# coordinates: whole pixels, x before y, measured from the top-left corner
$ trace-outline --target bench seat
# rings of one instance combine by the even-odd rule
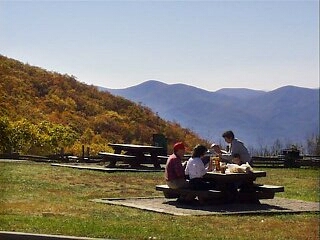
[[[169,156],[159,156],[161,155],[157,156],[159,162],[163,164],[166,164],[168,157]]]
[[[264,185],[256,184],[255,187],[256,192],[257,190],[257,195],[259,199],[273,199],[275,195],[275,193],[280,192],[284,192],[284,186],[268,185]]]
[[[284,192],[284,186],[268,185],[256,185],[256,189],[259,191],[270,192]]]
[[[136,157],[131,155],[119,154],[112,153],[106,152],[99,152],[98,155],[103,156],[103,161],[110,161],[110,165],[109,163],[108,167],[115,167],[116,162],[118,161],[122,161],[130,164],[131,165],[135,165]]]
[[[134,156],[130,155],[118,154],[106,152],[99,152],[99,155],[103,156],[105,159],[109,159],[124,160],[134,160],[137,158]]]
[[[182,195],[187,195],[195,197],[198,197],[198,199],[215,199],[220,198],[222,197],[222,193],[221,191],[213,190],[203,190],[183,189],[173,189],[171,188],[167,185],[156,185],[156,190],[158,191],[162,191],[166,199],[167,198],[178,198]]]

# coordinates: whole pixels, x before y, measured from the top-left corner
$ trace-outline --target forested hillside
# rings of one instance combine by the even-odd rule
[[[174,142],[180,140],[184,140],[190,151],[195,144],[205,142],[188,129],[181,128],[179,124],[163,120],[148,108],[132,102],[121,97],[117,97],[105,92],[101,92],[94,86],[90,86],[80,82],[73,76],[47,71],[41,68],[28,65],[0,55],[0,152],[16,151],[26,154],[50,154],[58,152],[63,147],[67,151],[76,154],[80,154],[82,145],[90,146],[92,153],[105,150],[109,150],[107,144],[113,142],[144,144],[152,144],[152,134],[157,133],[162,133],[168,138],[169,150]]]

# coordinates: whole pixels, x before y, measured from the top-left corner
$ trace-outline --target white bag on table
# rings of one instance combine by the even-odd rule
[[[239,166],[240,165],[234,164],[227,164],[227,167],[230,173],[248,173],[253,171],[253,168],[249,165],[248,161],[246,164],[243,164]]]

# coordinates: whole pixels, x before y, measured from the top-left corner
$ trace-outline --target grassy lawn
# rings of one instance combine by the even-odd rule
[[[161,194],[154,189],[156,184],[164,183],[163,173],[109,173],[67,168],[53,167],[48,164],[28,162],[14,163],[1,162],[0,167],[0,230],[7,231],[16,231],[32,233],[59,234],[78,236],[120,239],[273,239],[319,239],[319,214],[296,214],[245,216],[175,216],[104,204],[95,203],[88,201],[94,198],[117,197],[159,196]],[[319,201],[319,171],[315,169],[266,169],[267,177],[259,180],[262,184],[285,185],[285,192],[276,195],[281,197],[311,201]]]

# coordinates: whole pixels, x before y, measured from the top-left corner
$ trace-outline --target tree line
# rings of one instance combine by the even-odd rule
[[[319,135],[312,134],[312,135],[306,138],[305,142],[301,143],[295,143],[290,141],[284,142],[278,139],[276,139],[272,145],[261,145],[258,147],[252,148],[254,147],[249,147],[252,154],[252,155],[257,156],[277,156],[282,154],[284,149],[294,149],[300,151],[300,154],[305,155],[311,155],[320,156],[320,140]]]
[[[26,119],[15,121],[11,121],[6,117],[0,117],[0,152],[7,153],[18,152],[23,154],[46,155],[58,153],[63,149],[72,154],[79,155],[81,154],[82,145],[90,146],[90,149],[95,153],[108,149],[111,150],[107,145],[108,141],[100,135],[96,135],[92,129],[86,129],[82,134],[77,132],[73,129],[71,127],[46,121],[42,121],[36,124],[30,122]],[[301,145],[289,143],[284,144],[277,138],[272,146],[261,146],[258,148],[249,147],[249,150],[253,156],[276,156],[282,154],[283,149],[295,148],[303,154],[307,153],[311,155],[320,155],[320,143],[319,136],[313,135],[306,142],[307,149],[304,149]],[[195,142],[190,146],[190,150],[196,143]],[[186,133],[181,139],[187,137]],[[140,129],[140,135],[141,136],[142,129]],[[140,143],[137,139],[135,143]],[[113,140],[118,141],[118,139],[114,139]],[[190,140],[186,142],[192,142]]]

